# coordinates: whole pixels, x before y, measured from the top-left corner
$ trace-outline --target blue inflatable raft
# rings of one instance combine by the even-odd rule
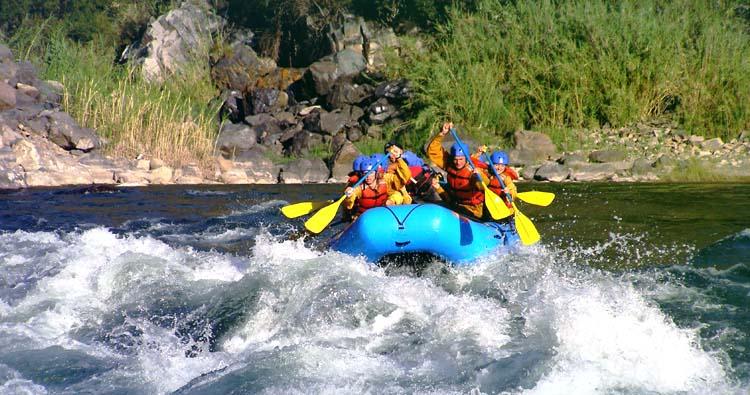
[[[503,246],[512,246],[518,243],[519,237],[511,221],[499,223],[490,222],[482,223],[471,220],[444,207],[433,204],[415,204],[373,208],[368,210],[330,241],[330,247],[337,251],[357,256],[363,256],[369,261],[375,263],[390,255],[413,254],[431,254],[442,258],[456,265],[465,265]]]

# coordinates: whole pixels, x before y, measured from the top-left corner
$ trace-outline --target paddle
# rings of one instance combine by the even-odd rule
[[[321,209],[311,217],[304,223],[305,228],[309,231],[316,234],[321,232],[324,228],[328,226],[335,216],[342,202],[348,195],[344,194],[336,201]],[[364,182],[368,175],[377,169],[383,162],[387,160],[388,156],[386,155],[377,163],[360,178],[351,188],[354,189]]]
[[[530,245],[540,241],[540,236],[534,225],[529,218],[524,215],[516,206],[510,194],[505,194],[506,197],[511,204],[515,212],[515,225],[520,237],[521,241],[524,245]],[[505,189],[505,184],[495,168],[489,156],[485,153],[483,153],[484,157],[497,180],[498,180],[503,190]]]
[[[485,197],[484,202],[492,218],[498,220],[510,216],[512,213],[509,208],[502,204],[497,203],[502,201],[499,198],[485,183],[481,176],[478,177],[484,189]],[[455,141],[463,147],[468,147],[462,143],[454,128],[451,128],[450,131]],[[468,152],[465,152],[467,164],[468,164],[473,172],[475,171],[475,167]]]
[[[308,214],[313,211],[317,210],[333,202],[333,200],[326,200],[328,201],[303,202],[287,205],[281,208],[282,214],[289,218],[296,218],[300,216]]]
[[[550,192],[534,191],[528,191],[526,192],[521,192],[517,194],[518,198],[527,203],[539,206],[543,206],[545,207],[552,203],[555,197],[555,194]]]

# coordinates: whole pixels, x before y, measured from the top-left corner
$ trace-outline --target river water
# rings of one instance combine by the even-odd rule
[[[343,225],[335,225],[317,237],[300,237],[301,220],[286,220],[277,209],[290,202],[336,198],[341,186],[218,186],[104,190],[52,189],[0,192],[0,393],[61,394],[378,393],[497,394],[747,394],[750,387],[750,185],[646,184],[521,184],[518,189],[554,191],[558,198],[547,208],[518,203],[538,228],[543,240],[534,246],[488,256],[472,267],[454,268],[436,261],[419,268],[379,268],[357,258],[325,250],[325,240]]]

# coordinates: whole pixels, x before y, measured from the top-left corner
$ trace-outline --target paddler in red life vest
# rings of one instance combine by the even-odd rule
[[[354,219],[370,208],[396,204],[398,194],[389,189],[386,179],[376,176],[377,170],[368,174],[365,181],[356,188],[347,187],[345,191],[346,197],[343,203],[345,208],[352,213],[352,220]],[[368,158],[361,161],[359,170],[360,174],[364,174],[378,163]]]
[[[477,168],[473,172],[467,162],[470,158],[469,147],[455,143],[447,153],[442,146],[443,139],[453,126],[451,122],[443,123],[442,128],[429,144],[427,148],[427,156],[434,164],[447,172],[447,190],[438,189],[437,191],[455,210],[478,219],[483,218],[484,210],[484,193],[480,178],[485,182],[489,182],[483,171]]]
[[[512,168],[508,166],[509,162],[509,155],[504,151],[495,151],[490,156],[491,164],[495,169],[497,173],[502,179],[505,189],[502,188],[502,184],[497,179],[487,163],[483,161],[473,161],[478,167],[484,169],[488,178],[490,179],[488,186],[495,194],[502,197],[507,206],[513,211],[506,197],[509,194],[514,201],[517,197],[517,189],[513,181],[519,179],[518,175]],[[478,151],[477,156],[479,156],[486,152],[486,146],[482,146]]]
[[[359,169],[363,160],[368,159],[368,156],[362,155],[358,155],[354,160],[352,166],[352,171],[348,174],[347,187],[354,185],[358,181],[361,174],[359,171]]]

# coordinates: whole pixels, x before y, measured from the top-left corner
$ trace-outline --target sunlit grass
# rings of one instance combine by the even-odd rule
[[[109,142],[104,149],[107,154],[130,159],[142,154],[148,157],[161,159],[173,166],[196,163],[207,169],[211,166],[218,126],[218,107],[209,103],[218,93],[211,80],[207,64],[196,61],[189,65],[178,75],[173,75],[163,83],[154,83],[144,80],[136,67],[114,64],[111,47],[99,41],[83,44],[76,43],[64,37],[61,31],[42,25],[35,29],[31,28],[19,30],[10,41],[18,53],[39,66],[42,78],[60,81],[64,86],[62,109],[70,114],[83,126],[94,129]]]
[[[423,40],[423,50],[412,40],[406,40],[399,55],[390,57],[390,76],[406,76],[413,82],[417,96],[411,104],[413,133],[410,138],[415,144],[426,139],[442,120],[450,119],[465,126],[468,133],[483,141],[509,140],[515,130],[530,129],[548,133],[558,145],[575,145],[576,135],[565,131],[575,129],[625,126],[656,117],[669,117],[691,133],[731,140],[740,130],[750,128],[750,35],[740,19],[732,15],[731,3],[682,0],[664,2],[655,0],[610,2],[605,0],[513,2],[484,0],[476,13],[455,11],[434,37]]]

